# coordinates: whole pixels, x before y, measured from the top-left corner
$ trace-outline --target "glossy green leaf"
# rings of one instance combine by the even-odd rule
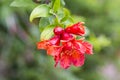
[[[72,17],[71,16],[68,16],[64,17],[61,21],[61,23],[65,25],[66,26],[68,26],[74,23],[74,21]]]
[[[65,16],[64,10],[65,9],[61,8],[59,9],[58,10],[58,11],[56,15],[60,23],[60,20],[64,18]]]
[[[10,6],[17,7],[35,7],[37,5],[31,0],[14,0],[10,5]]]
[[[48,26],[42,31],[40,39],[43,41],[43,40],[47,40],[51,38],[53,34],[54,25],[50,25]]]
[[[62,21],[60,20],[64,20],[62,19],[66,20],[63,18],[68,18],[70,15],[69,9],[68,11],[66,8],[59,8],[56,13],[55,13],[53,9],[50,10],[50,13],[55,16],[58,24]]]
[[[30,16],[30,22],[34,21],[33,20],[33,19],[41,17],[45,17],[49,16],[49,10],[50,10],[49,6],[45,5],[47,4],[44,4],[37,6],[32,12]]]
[[[63,8],[64,16],[61,20],[60,22],[66,26],[70,25],[74,23],[74,20],[72,16],[71,18],[70,12],[67,8]]]
[[[50,25],[49,18],[47,17],[43,17],[40,19],[39,26],[40,31],[42,31],[46,26]]]
[[[60,0],[55,0],[54,2],[53,9],[56,13],[60,7]]]
[[[47,26],[55,24],[55,16],[50,16],[48,17],[42,17],[40,20],[39,24],[39,28],[40,32],[44,30],[43,29]]]
[[[50,18],[53,19],[52,22],[54,22],[54,24],[59,24],[59,18],[57,12],[56,14],[53,9],[50,10],[50,14],[52,14],[52,16],[55,16]],[[50,21],[50,22],[51,22],[51,21]]]

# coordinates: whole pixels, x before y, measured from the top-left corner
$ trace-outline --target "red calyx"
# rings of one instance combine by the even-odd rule
[[[63,33],[62,34],[61,39],[66,41],[70,41],[74,39],[74,36],[72,34],[65,32]]]
[[[62,28],[58,26],[58,28],[57,26],[54,30],[54,34],[59,35],[63,33],[64,32],[63,28]]]

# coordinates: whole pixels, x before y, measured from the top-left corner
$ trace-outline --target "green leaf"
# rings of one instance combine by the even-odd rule
[[[43,17],[40,19],[39,26],[40,31],[42,31],[46,26],[50,25],[49,18],[47,17]]]
[[[70,11],[66,8],[63,8],[63,9],[65,16],[69,16],[70,15]]]
[[[65,14],[63,8],[59,8],[61,9],[58,9],[58,11],[56,15],[58,19],[59,22],[61,22],[59,21],[65,17]]]
[[[10,5],[10,6],[17,7],[34,7],[38,4],[36,4],[31,0],[14,0]]]
[[[70,12],[67,8],[63,8],[64,16],[65,17],[61,17],[63,18],[59,21],[66,26],[68,26],[74,23],[74,20],[72,16],[71,18]]]
[[[56,20],[55,22],[56,19],[54,15],[53,15],[49,17],[49,22],[51,25],[56,24]]]
[[[50,16],[48,17],[42,17],[40,20],[39,24],[39,28],[40,32],[43,31],[43,30],[46,26],[56,24],[55,19],[55,17],[54,16]]]
[[[74,21],[72,17],[71,16],[68,16],[64,17],[61,21],[61,23],[65,25],[66,26],[68,26],[74,23]]]
[[[42,41],[45,40],[47,40],[51,38],[53,34],[54,25],[50,25],[48,26],[42,31],[41,36],[42,37],[40,37]]]
[[[50,7],[45,4],[44,4],[37,6],[32,12],[30,16],[30,22],[34,21],[33,20],[33,19],[41,17],[48,17],[49,15],[49,13]]]
[[[54,24],[59,24],[59,19],[57,13],[56,14],[53,9],[50,10],[50,14],[52,14],[52,16],[55,16],[50,18],[53,19],[52,22],[54,22]],[[50,22],[51,22],[51,21],[50,21]]]
[[[60,7],[60,0],[55,0],[54,3],[53,8],[54,12],[57,12]]]

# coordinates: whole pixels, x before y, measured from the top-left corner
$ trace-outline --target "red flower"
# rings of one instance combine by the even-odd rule
[[[37,44],[37,48],[39,49],[43,49],[47,50],[47,54],[53,56],[55,61],[55,68],[59,62],[60,64],[60,66],[65,69],[69,68],[72,64],[73,65],[77,67],[82,66],[84,63],[85,59],[84,55],[86,54],[84,53],[89,54],[93,54],[92,49],[93,48],[91,44],[87,42],[82,39],[80,40],[76,40],[75,34],[76,35],[80,35],[80,36],[84,35],[85,32],[84,27],[82,22],[78,22],[80,23],[77,23],[71,26],[66,28],[67,29],[63,29],[60,27],[56,27],[54,30],[55,37],[54,35],[51,39],[44,41],[38,42]]]
[[[83,22],[79,22],[75,24],[66,28],[65,30],[66,32],[78,35],[83,36],[85,33],[85,29],[83,25],[84,23]]]

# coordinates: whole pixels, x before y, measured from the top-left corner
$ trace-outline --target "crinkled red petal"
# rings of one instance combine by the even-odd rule
[[[55,68],[60,60],[60,55],[56,55],[58,56],[54,56],[55,66],[54,64]]]
[[[61,57],[60,62],[60,66],[65,69],[69,68],[71,64],[70,57],[69,55],[65,54],[64,53]]]
[[[79,67],[83,65],[85,60],[84,54],[79,54],[79,52],[78,51],[74,51],[72,55],[71,56],[71,61],[74,66]]]
[[[74,45],[70,42],[66,42],[63,46],[63,51],[69,50],[68,51],[72,50],[73,46]]]
[[[47,47],[49,44],[49,42],[47,41],[40,41],[42,42],[38,42],[37,45],[37,49],[47,49]]]
[[[62,47],[60,46],[50,45],[52,46],[49,46],[47,50],[47,54],[53,56],[57,56],[61,53],[62,49]]]
[[[50,44],[55,45],[59,45],[60,43],[60,35],[57,35],[55,36],[48,41]]]
[[[86,50],[86,54],[93,54],[93,46],[88,42],[83,42],[84,47],[85,45]]]
[[[80,51],[78,52],[84,54],[86,50],[85,46],[80,42],[76,41],[74,41],[73,44],[74,49]]]

